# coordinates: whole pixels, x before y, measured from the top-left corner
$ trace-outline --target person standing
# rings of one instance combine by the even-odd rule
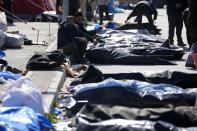
[[[63,0],[63,5],[62,9],[63,7],[62,19],[62,23],[66,21],[68,16],[74,16],[76,12],[77,14],[79,7],[79,0]]]
[[[69,0],[69,16],[73,16],[78,12],[79,8],[79,0]]]
[[[171,45],[175,44],[174,43],[174,32],[176,28],[177,41],[177,45],[180,46],[187,46],[183,43],[182,36],[183,20],[183,13],[185,9],[186,9],[188,4],[187,0],[166,0],[167,10],[168,20],[169,26],[168,39]]]
[[[103,23],[104,15],[103,17],[104,12],[108,20],[110,19],[108,10],[107,6],[109,2],[109,0],[98,0],[97,3],[99,11],[99,15],[100,23],[98,24],[102,25]]]
[[[86,14],[87,10],[86,12],[87,6],[87,0],[79,0],[80,8],[80,13],[81,11],[85,20],[86,18]]]
[[[8,24],[11,24],[12,25],[14,21],[13,20],[13,14],[12,16],[13,12],[12,8],[13,0],[4,0],[2,1],[3,7],[6,11],[5,10],[6,17]]]
[[[90,4],[92,13],[92,17],[95,23],[96,21],[97,23],[96,12],[96,0],[90,0]]]
[[[58,23],[61,23],[62,19],[63,7],[63,0],[56,0],[56,13],[58,16]]]
[[[195,0],[189,0],[189,11],[188,18],[187,23],[188,21],[188,32],[190,36],[191,47],[193,45],[191,44],[197,43],[197,1]]]
[[[61,0],[63,1],[62,4],[62,22],[61,23],[65,22],[66,21],[69,14],[69,0]]]

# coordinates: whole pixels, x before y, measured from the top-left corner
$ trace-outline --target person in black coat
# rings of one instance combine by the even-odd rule
[[[13,24],[14,20],[13,22],[13,14],[12,16],[13,12],[12,7],[13,0],[2,0],[2,3],[3,7],[6,11],[5,10],[6,17],[8,24]]]
[[[75,18],[72,16],[68,16],[66,23],[63,23],[58,30],[58,35],[57,48],[59,49],[63,49],[64,53],[67,55],[72,55],[73,57],[74,62],[79,63],[83,63],[84,59],[84,55],[86,50],[87,45],[87,41],[84,35],[85,34],[81,32],[79,28],[75,23]]]
[[[142,17],[143,15],[147,17],[148,20],[150,25],[153,26],[153,19],[156,20],[157,18],[158,13],[154,6],[150,3],[147,1],[142,1],[138,2],[138,3],[133,10],[129,15],[127,18],[128,19],[124,22],[127,23],[130,18],[136,16],[137,16],[135,21],[139,22],[138,23],[138,28],[142,27],[141,26],[142,21]],[[152,15],[154,15],[154,18],[152,18]]]
[[[79,29],[84,35],[87,39],[89,41],[94,42],[92,43],[96,44],[96,38],[95,40],[96,33],[100,31],[99,29],[97,30],[88,31],[85,27],[83,20],[84,20],[83,14],[81,12],[77,12],[75,15],[75,23],[78,25]]]
[[[186,21],[187,25],[186,23],[187,26],[186,27],[188,32],[190,45],[191,48],[192,44],[197,43],[197,0],[189,0],[189,4],[188,8],[189,6],[188,16]]]
[[[182,36],[183,20],[183,13],[186,8],[187,8],[188,4],[187,0],[166,0],[167,10],[168,19],[169,25],[169,31],[168,38],[171,45],[173,45],[174,41],[173,39],[174,37],[174,32],[176,28],[177,41],[177,45],[180,46],[187,46],[183,43]]]

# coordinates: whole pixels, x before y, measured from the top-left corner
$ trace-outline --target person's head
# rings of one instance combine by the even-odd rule
[[[69,16],[68,15],[67,19],[66,23],[67,21],[67,26],[71,27],[75,25],[75,20],[74,16]]]
[[[77,12],[75,15],[75,21],[78,25],[79,24],[83,23],[83,14],[81,12]]]

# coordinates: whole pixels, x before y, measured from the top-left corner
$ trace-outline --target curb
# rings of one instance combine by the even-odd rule
[[[42,90],[43,101],[43,106],[45,110],[46,115],[47,114],[51,113],[53,106],[53,102],[59,90],[63,87],[66,77],[66,76],[65,72],[61,69],[56,69],[58,70],[41,71],[32,71],[28,72],[26,76],[33,79],[31,80],[36,83],[38,84],[36,84],[41,90],[44,88],[45,88],[44,93]],[[56,49],[57,38],[55,38],[55,39],[49,46],[45,51],[51,51]],[[44,79],[48,79],[46,78],[50,77],[46,83],[48,84],[44,85],[47,86],[47,87],[40,86],[42,85],[44,84],[41,84],[46,82],[42,81]],[[38,75],[41,73],[42,73],[42,75]],[[47,83],[48,81],[49,83]],[[52,76],[49,76],[50,75]]]

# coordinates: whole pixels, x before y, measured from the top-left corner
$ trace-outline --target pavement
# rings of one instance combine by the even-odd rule
[[[15,25],[13,26],[8,26],[8,31],[18,31],[22,34],[26,35],[29,39],[33,41],[34,45],[24,45],[22,49],[9,49],[5,50],[6,56],[6,58],[5,58],[8,62],[10,66],[15,67],[19,69],[24,70],[29,59],[29,58],[33,56],[35,52],[46,51],[51,51],[56,49],[56,45],[57,31],[58,27],[57,23],[50,23],[50,29],[49,27],[49,23],[37,22],[31,22],[27,24],[17,22],[13,24]],[[62,88],[66,77],[64,71],[60,69],[56,69],[58,70],[38,71],[30,71],[26,76],[32,79],[32,80],[38,87],[41,91],[43,95],[44,104],[43,102],[43,104],[45,111],[46,114],[50,113],[53,106],[52,104],[55,97],[60,88]],[[36,31],[39,30],[39,38],[37,43],[37,41],[38,31]],[[46,45],[42,45],[43,43],[44,41]],[[38,29],[36,30],[33,30],[32,28]]]
[[[176,61],[177,65],[169,66],[160,66],[154,65],[148,66],[124,65],[97,65],[97,66],[102,72],[107,73],[120,73],[137,72],[149,73],[154,72],[161,72],[167,70],[176,71],[180,71],[188,73],[196,73],[196,70],[192,70],[185,67],[185,62],[188,56],[188,52],[185,53],[187,54],[184,55],[182,60],[178,61]],[[155,22],[156,25],[161,29],[162,29],[161,33],[162,33],[161,37],[167,39],[168,37],[168,21],[166,11],[166,9],[158,9],[158,18]],[[121,13],[115,14],[114,19],[114,21],[121,23],[125,23],[124,22],[131,11],[128,11],[128,10],[124,12],[126,13]],[[184,43],[188,44],[187,43],[186,34],[185,26],[183,29],[182,36]],[[183,48],[185,51],[188,51],[188,46]],[[143,22],[147,22],[147,18],[143,18]],[[129,21],[132,22],[133,22],[135,18],[133,18]],[[176,36],[174,40],[175,42],[176,45]]]
[[[49,27],[49,23],[44,23],[35,22],[31,23],[28,23],[28,25],[21,23],[15,23],[14,22],[15,26],[9,26],[8,31],[20,31],[20,33],[25,34],[32,40],[37,44],[37,31],[31,29],[33,27],[40,30],[39,40],[39,44],[45,41],[49,46],[35,45],[26,45],[21,49],[8,49],[4,52],[6,52],[6,59],[11,66],[21,69],[24,69],[26,64],[28,60],[35,52],[40,51],[50,51],[56,49],[57,42],[56,40],[58,27],[57,23],[50,23],[50,30]],[[45,105],[46,113],[50,113],[52,107],[52,103],[56,95],[60,88],[66,85],[64,82],[66,77],[62,70],[55,70],[51,71],[36,71],[30,72],[26,75],[32,79],[40,88],[43,94],[44,102],[45,100]],[[126,65],[128,66],[120,65],[96,65],[102,72],[107,73],[142,72],[159,72],[167,70],[180,71],[190,73],[196,73],[196,70],[190,70],[184,67],[185,61],[189,53],[186,53],[181,61],[176,61],[177,65],[173,66],[138,66]],[[159,15],[156,24],[162,29],[162,33],[161,37],[167,38],[168,34],[168,23],[165,9],[158,9]],[[127,17],[130,11],[126,11],[125,13],[115,14],[114,21],[123,23]],[[185,27],[183,30],[183,39],[185,43],[187,43],[186,38]],[[187,50],[187,48],[184,49]]]

